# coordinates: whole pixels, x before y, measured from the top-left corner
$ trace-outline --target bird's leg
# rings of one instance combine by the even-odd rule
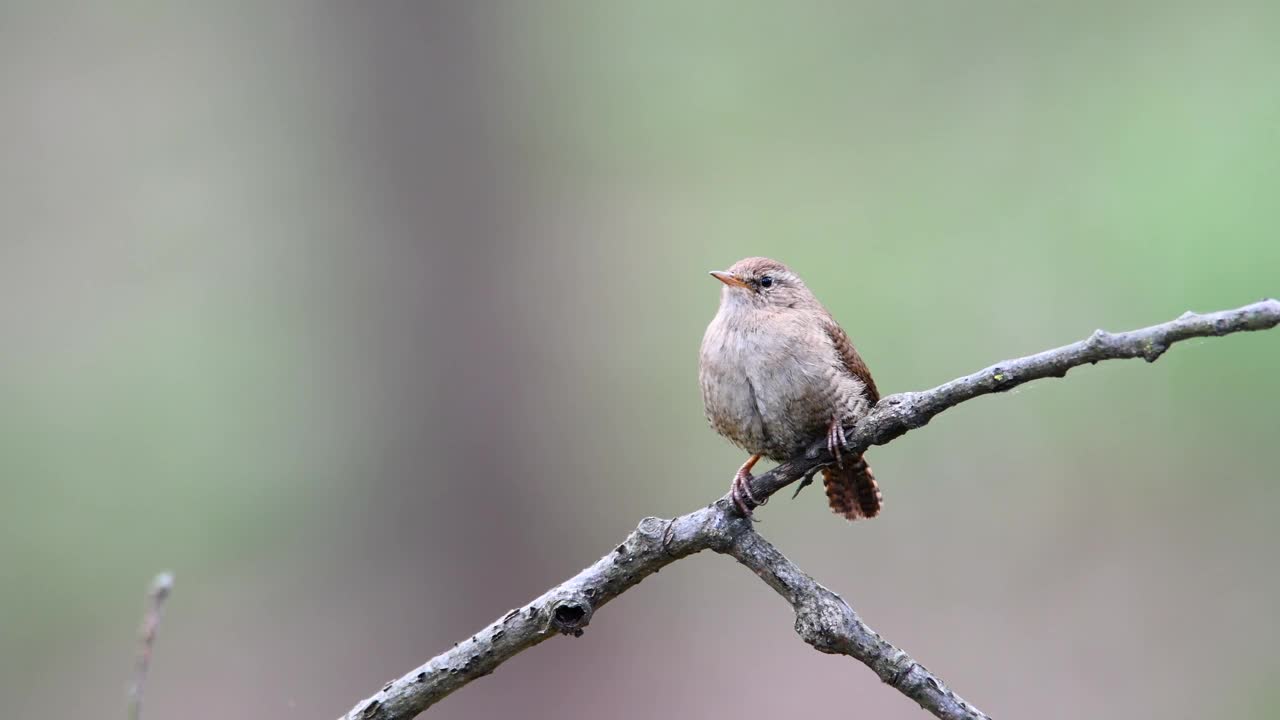
[[[840,418],[838,416],[833,418],[828,430],[827,437],[827,445],[829,452],[833,455],[837,468],[844,469],[842,452],[847,443],[846,436],[844,432]]]
[[[750,490],[750,482],[752,478],[750,471],[760,458],[761,454],[754,454],[741,466],[735,474],[731,486],[731,496],[735,505],[744,517],[752,518],[752,508],[765,504],[756,501]]]

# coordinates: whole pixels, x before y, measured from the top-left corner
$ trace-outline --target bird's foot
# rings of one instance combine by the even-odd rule
[[[758,501],[750,490],[750,483],[753,478],[750,470],[762,456],[757,454],[752,456],[748,461],[741,466],[735,474],[731,484],[730,495],[735,506],[744,517],[754,520],[753,509],[767,503],[767,498],[762,501]]]
[[[843,450],[847,444],[847,439],[841,422],[839,417],[834,417],[830,425],[827,434],[827,447],[829,451],[833,456],[837,467],[843,470]]]

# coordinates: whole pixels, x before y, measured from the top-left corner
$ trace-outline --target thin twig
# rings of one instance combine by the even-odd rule
[[[348,712],[343,720],[408,720],[471,681],[491,673],[507,659],[558,634],[580,635],[600,607],[668,564],[704,549],[730,555],[753,571],[794,606],[797,631],[804,640],[822,652],[850,655],[875,671],[879,677],[937,717],[947,720],[981,720],[988,717],[947,688],[939,678],[868,628],[842,599],[813,580],[756,532],[735,510],[728,494],[711,505],[670,520],[646,517],[623,543],[589,567],[524,606],[516,608],[466,640],[388,684]],[[849,449],[860,452],[871,446],[890,442],[949,408],[982,395],[1001,392],[1038,378],[1063,377],[1071,368],[1104,360],[1141,357],[1152,363],[1176,341],[1266,329],[1280,325],[1280,301],[1266,300],[1239,309],[1202,315],[1188,313],[1171,322],[1116,335],[1099,330],[1085,341],[1002,363],[923,392],[897,394],[884,398],[848,435]],[[799,456],[754,479],[751,494],[761,499],[833,461],[823,439]]]
[[[159,573],[154,579],[147,596],[147,605],[140,631],[141,644],[137,660],[133,684],[130,691],[129,720],[140,720],[145,684],[165,602],[173,590],[174,577],[170,572]]]

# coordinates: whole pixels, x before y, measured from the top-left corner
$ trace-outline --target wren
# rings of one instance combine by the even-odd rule
[[[699,377],[706,416],[715,431],[752,455],[734,475],[730,494],[739,511],[748,518],[759,504],[750,491],[751,470],[762,456],[780,462],[793,458],[824,435],[836,463],[821,470],[830,509],[850,520],[875,517],[881,510],[883,498],[869,466],[861,455],[846,459],[844,427],[854,425],[880,398],[868,368],[841,327],[799,277],[781,262],[755,256],[741,260],[727,270],[709,273],[723,284],[718,312],[705,331],[700,353]]]

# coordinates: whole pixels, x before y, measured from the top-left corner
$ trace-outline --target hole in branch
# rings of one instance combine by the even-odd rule
[[[581,635],[582,630],[590,621],[592,610],[589,600],[578,594],[574,594],[555,603],[551,610],[551,625],[561,633],[568,634]]]
[[[567,626],[575,626],[581,622],[585,615],[585,611],[582,607],[574,605],[562,605],[555,610],[555,618],[558,625]]]

